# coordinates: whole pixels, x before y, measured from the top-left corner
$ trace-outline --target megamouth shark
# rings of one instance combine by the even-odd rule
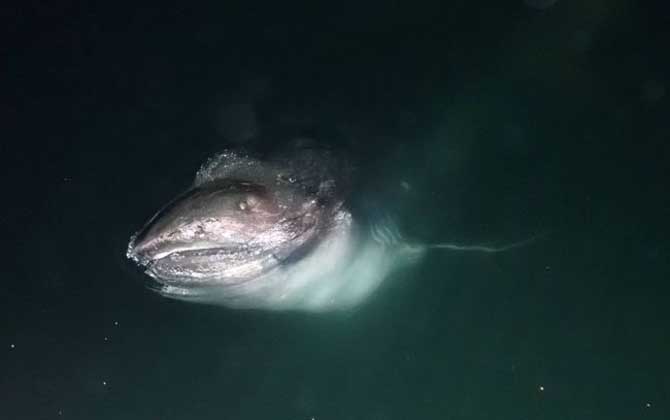
[[[353,217],[347,203],[351,180],[352,168],[332,151],[315,147],[296,147],[285,153],[262,158],[230,149],[212,157],[198,170],[192,186],[161,209],[131,238],[126,255],[138,264],[153,280],[150,287],[163,296],[193,302],[221,305],[232,308],[279,310],[324,311],[352,308],[366,299],[394,272],[418,261],[430,247],[483,252],[497,252],[521,245],[526,241],[499,248],[448,244],[421,245],[405,241],[390,218],[362,222]]]
[[[230,150],[215,155],[200,168],[191,187],[156,213],[139,232],[132,236],[127,249],[127,256],[134,261],[154,280],[151,287],[164,296],[188,301],[222,305],[233,308],[322,311],[350,308],[363,301],[394,271],[415,261],[424,253],[425,247],[405,243],[389,218],[375,223],[357,223],[346,204],[352,169],[331,151],[312,147],[291,149],[290,154],[261,158]]]

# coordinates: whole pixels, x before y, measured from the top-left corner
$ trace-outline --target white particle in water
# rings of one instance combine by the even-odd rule
[[[15,348],[15,344],[10,344],[10,348],[13,349]]]

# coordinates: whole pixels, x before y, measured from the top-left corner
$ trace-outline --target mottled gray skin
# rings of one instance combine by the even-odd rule
[[[392,225],[377,224],[370,230],[360,228],[344,205],[350,169],[326,150],[305,148],[291,151],[291,155],[262,160],[228,151],[213,157],[198,172],[193,187],[175,199],[156,214],[130,241],[126,255],[141,266],[156,282],[154,288],[165,296],[238,308],[325,310],[351,307],[366,298],[393,269],[420,253],[420,249],[403,245],[399,237],[392,237]]]

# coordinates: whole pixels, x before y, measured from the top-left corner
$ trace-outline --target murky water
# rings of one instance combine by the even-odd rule
[[[10,419],[372,419],[667,418],[669,378],[667,218],[666,204],[668,67],[656,13],[629,2],[520,2],[514,5],[359,6],[356,10],[290,10],[271,6],[254,16],[240,10],[185,13],[174,10],[70,11],[72,20],[28,15],[19,26],[10,62],[6,112],[11,117],[3,145],[4,209],[0,222],[3,238],[3,326],[0,332],[0,417]],[[433,249],[417,264],[391,275],[375,293],[354,309],[323,314],[236,310],[167,300],[145,289],[144,276],[124,257],[128,238],[145,218],[190,183],[202,160],[224,147],[275,148],[297,134],[347,153],[357,170],[352,192],[357,212],[392,217],[404,236],[422,243],[451,242],[495,246],[550,232],[529,245],[494,254]]]

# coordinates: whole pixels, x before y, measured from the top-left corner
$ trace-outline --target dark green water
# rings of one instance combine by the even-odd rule
[[[518,2],[456,2],[290,6],[286,4],[233,6],[94,7],[89,5],[50,6],[25,3],[10,9],[4,70],[2,164],[3,185],[0,357],[0,419],[590,419],[667,419],[670,415],[668,204],[670,59],[666,53],[668,10],[630,0],[559,2],[543,10]],[[320,314],[238,311],[166,300],[144,289],[144,278],[124,256],[129,236],[160,206],[188,185],[206,156],[255,132],[259,140],[242,144],[266,149],[295,130],[313,136],[324,145],[347,150],[359,166],[358,194],[373,194],[409,236],[426,242],[453,241],[472,243],[515,241],[543,231],[551,233],[529,246],[494,255],[433,251],[417,266],[393,276],[363,306],[349,312]]]

